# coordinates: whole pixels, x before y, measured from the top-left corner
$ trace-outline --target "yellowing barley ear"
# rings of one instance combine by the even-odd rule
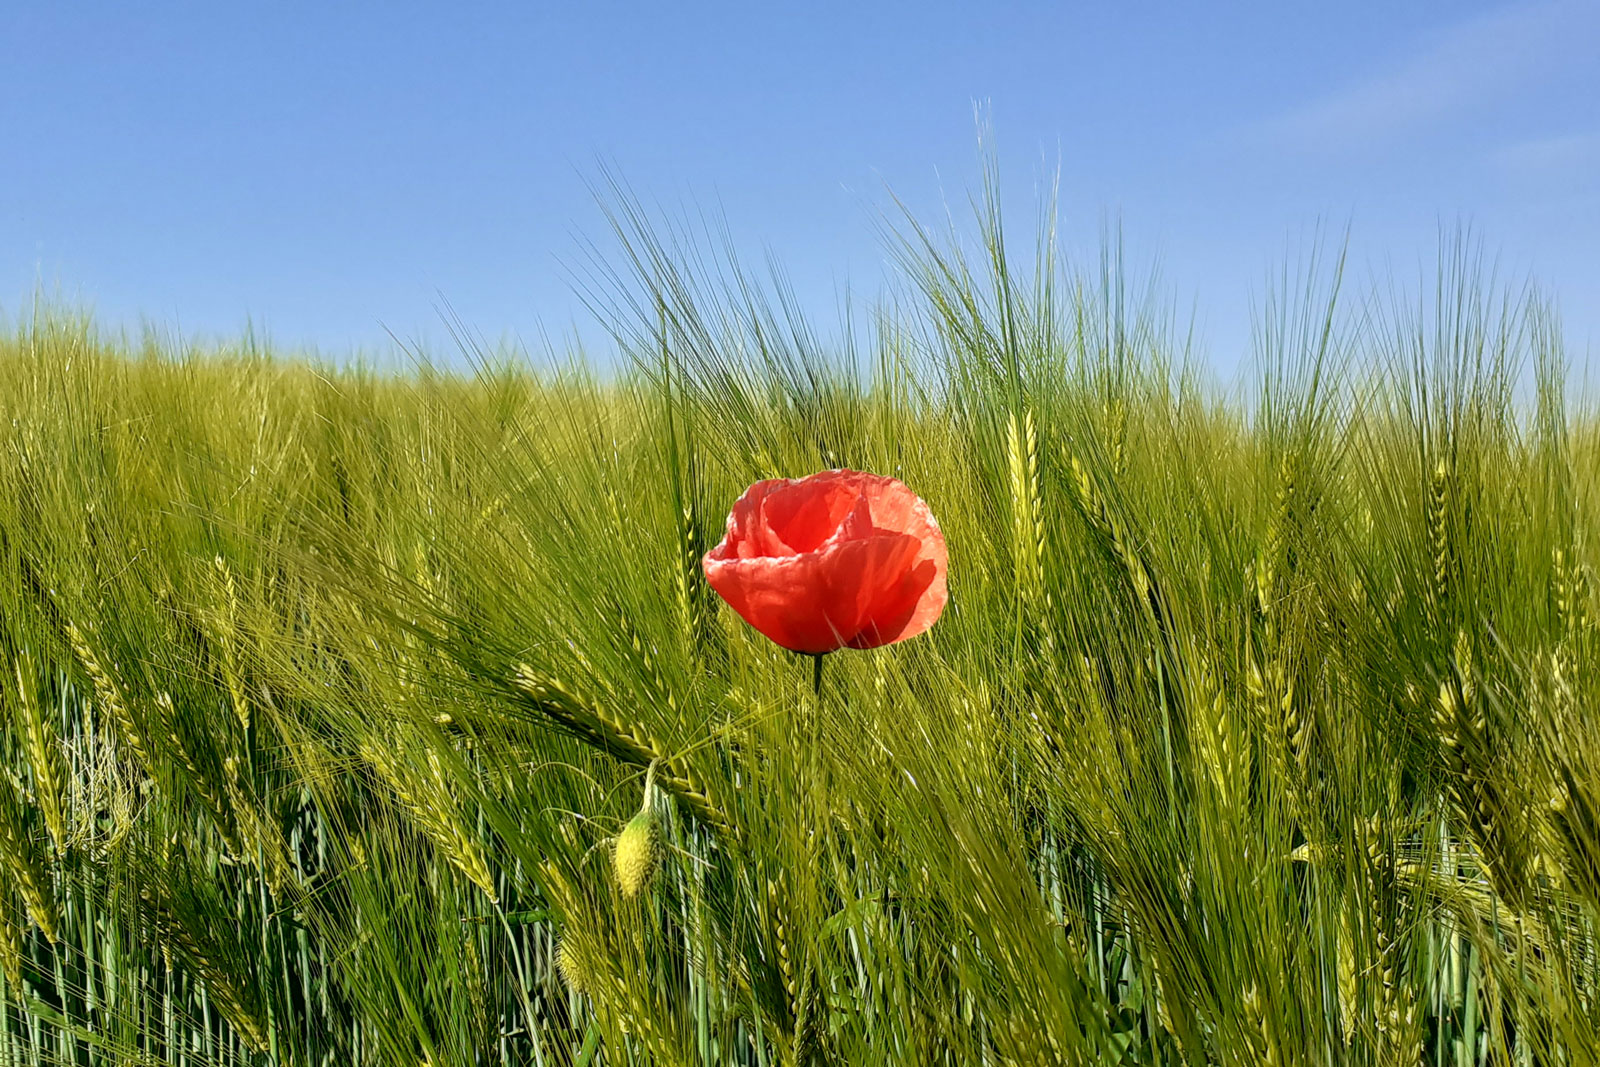
[[[143,770],[152,779],[157,778],[157,767],[143,729],[124,698],[122,690],[111,670],[103,664],[89,643],[85,634],[74,624],[68,623],[67,632],[72,648],[84,667],[101,708],[112,720],[116,727],[118,741],[130,749]]]
[[[1038,436],[1032,412],[1027,410],[1020,421],[1014,411],[1008,418],[1007,429],[1008,461],[1012,502],[1016,576],[1021,596],[1028,601],[1037,601],[1042,595],[1043,578],[1042,573],[1045,536],[1038,465]]]
[[[643,804],[639,812],[632,817],[615,840],[613,852],[614,870],[617,883],[626,898],[635,899],[647,889],[659,864],[661,848],[661,828],[653,797],[655,765],[653,761],[646,775]]]
[[[21,990],[23,979],[22,973],[24,942],[27,930],[14,896],[10,891],[0,890],[0,968],[11,988]]]
[[[64,855],[67,839],[65,770],[62,763],[62,747],[52,721],[40,705],[33,684],[36,673],[31,655],[24,650],[13,663],[18,699],[18,721],[27,762],[32,769],[35,797],[56,855]]]

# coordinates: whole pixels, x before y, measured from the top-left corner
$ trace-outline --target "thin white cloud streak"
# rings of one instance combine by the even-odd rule
[[[1600,4],[1591,0],[1556,0],[1494,11],[1451,26],[1405,62],[1259,124],[1258,132],[1284,145],[1303,149],[1341,151],[1389,141],[1464,113],[1476,105],[1524,88],[1584,60],[1596,61],[1596,41],[1600,39]]]
[[[1509,176],[1529,179],[1574,177],[1585,176],[1600,188],[1600,132],[1584,132],[1529,140],[1506,146],[1494,154],[1493,161],[1500,170]]]

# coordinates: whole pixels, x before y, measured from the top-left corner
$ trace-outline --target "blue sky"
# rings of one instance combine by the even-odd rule
[[[802,304],[829,322],[845,285],[870,298],[891,274],[878,224],[894,191],[923,219],[963,208],[980,175],[973,105],[989,108],[1011,221],[1028,237],[1040,176],[1060,164],[1062,227],[1070,254],[1093,256],[1103,226],[1120,222],[1134,263],[1156,263],[1177,307],[1193,311],[1218,371],[1236,368],[1265,279],[1320,225],[1338,235],[1349,223],[1354,273],[1414,277],[1444,228],[1468,221],[1511,278],[1531,273],[1561,302],[1576,363],[1600,344],[1600,0],[1384,4],[834,3],[807,4],[21,4],[0,17],[0,313],[21,314],[37,285],[117,326],[149,320],[191,336],[234,335],[249,321],[279,344],[381,351],[392,333],[441,347],[440,297],[486,336],[599,335],[570,285],[586,237],[607,245],[592,186],[607,164],[649,205],[722,211],[738,244],[756,257],[768,249],[787,269]]]

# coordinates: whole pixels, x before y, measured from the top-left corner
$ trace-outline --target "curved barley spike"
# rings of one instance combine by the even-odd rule
[[[174,909],[172,902],[163,891],[147,885],[139,890],[139,899],[151,924],[155,927],[164,950],[185,963],[242,1038],[246,1047],[258,1055],[269,1049],[268,1032],[255,1001],[253,986],[240,981],[216,959],[217,949],[201,943]]]
[[[28,932],[15,894],[7,886],[0,886],[0,969],[3,973],[10,990],[23,990],[23,970],[25,938]]]
[[[164,754],[175,757],[174,762],[186,772],[189,782],[210,814],[227,852],[236,857],[243,857],[239,837],[229,819],[229,808],[211,775],[204,770],[186,743],[179,728],[173,702],[169,693],[162,691],[155,699],[155,725],[162,734]]]
[[[575,736],[625,762],[646,770],[653,762],[657,764],[656,784],[679,800],[694,816],[724,839],[728,845],[739,840],[738,829],[719,806],[707,785],[690,766],[667,755],[661,743],[638,725],[625,724],[600,703],[585,698],[571,686],[521,664],[513,677],[515,692],[526,705]]]
[[[1435,706],[1435,721],[1447,770],[1446,795],[1456,817],[1470,837],[1493,891],[1517,913],[1524,911],[1531,859],[1524,815],[1494,775],[1493,756],[1473,664],[1471,645],[1464,632],[1457,632],[1449,675],[1441,681]]]
[[[1038,438],[1033,413],[1025,410],[1020,421],[1014,411],[1007,419],[1007,445],[1017,583],[1023,599],[1034,604],[1043,596],[1044,529],[1039,468]]]
[[[429,748],[421,760],[403,758],[390,747],[365,741],[358,746],[360,755],[386,785],[414,824],[465,877],[485,893],[491,903],[498,903],[497,889],[480,842],[462,826],[457,798],[452,790],[437,752]],[[414,750],[403,755],[415,756]]]
[[[82,631],[74,623],[68,623],[67,633],[74,652],[88,674],[99,706],[111,719],[116,727],[118,739],[128,747],[148,777],[155,780],[157,767],[143,728],[128,705],[121,687],[111,670],[101,662]]]
[[[1195,665],[1188,680],[1193,689],[1191,702],[1196,726],[1194,736],[1203,771],[1210,781],[1221,808],[1235,818],[1242,816],[1246,808],[1251,774],[1249,746],[1245,734],[1229,711],[1230,707],[1215,671],[1207,656],[1191,642],[1190,661]]]
[[[1365,974],[1376,982],[1376,1004],[1367,1020],[1375,1031],[1380,1048],[1387,1050],[1384,1063],[1415,1063],[1422,1050],[1423,1030],[1415,989],[1409,980],[1413,963],[1407,955],[1406,931],[1415,921],[1410,896],[1396,878],[1396,847],[1392,828],[1376,817],[1357,823],[1357,853],[1363,875],[1359,883],[1362,917],[1371,935],[1376,958]]]
[[[1552,573],[1557,621],[1563,644],[1582,639],[1593,629],[1594,623],[1589,603],[1590,583],[1587,568],[1578,562],[1576,553],[1558,548],[1553,551]]]
[[[793,1063],[798,1067],[809,1067],[818,1056],[821,1032],[821,989],[813,966],[807,964],[795,1008],[796,1018],[792,1053]]]
[[[1285,794],[1290,810],[1304,827],[1309,822],[1307,779],[1309,765],[1308,720],[1302,715],[1296,698],[1294,680],[1283,662],[1276,658],[1269,660],[1264,669],[1257,661],[1253,651],[1249,654],[1246,687],[1253,703],[1260,731],[1265,741],[1266,755]]]
[[[1032,410],[1025,410],[1020,421],[1014,411],[1008,418],[1007,443],[1013,538],[1014,571],[1018,597],[1026,623],[1037,632],[1040,647],[1047,657],[1053,657],[1056,643],[1051,597],[1045,576],[1047,537],[1040,466],[1039,436]]]
[[[1102,412],[1107,428],[1108,451],[1113,471],[1119,478],[1127,474],[1126,453],[1126,445],[1128,433],[1128,417],[1127,405],[1123,397],[1119,395],[1111,402],[1102,404]]]
[[[648,698],[665,704],[669,711],[676,713],[678,709],[676,687],[669,684],[663,671],[657,647],[645,639],[626,616],[621,616],[617,623],[618,629],[628,637],[629,650],[648,683]]]
[[[1284,1062],[1276,1027],[1265,1009],[1265,1001],[1258,984],[1253,983],[1243,991],[1242,1005],[1248,1025],[1245,1036],[1250,1043],[1257,1061],[1270,1067],[1281,1067]]]
[[[54,904],[50,872],[27,823],[24,804],[11,783],[0,782],[0,862],[10,875],[10,879],[31,917],[52,944],[57,942],[56,908]]]
[[[63,766],[61,744],[54,725],[40,706],[33,682],[37,675],[30,653],[24,652],[13,662],[16,685],[18,724],[27,761],[32,773],[34,795],[57,857],[65,851],[67,839],[65,786],[66,776]]]
[[[699,655],[707,632],[705,585],[701,569],[702,539],[699,534],[700,524],[695,512],[696,476],[691,462],[691,473],[685,493],[686,498],[678,513],[675,533],[677,537],[677,565],[673,574],[675,601],[685,651],[692,657]]]
[[[1084,464],[1075,456],[1070,459],[1079,510],[1099,540],[1103,549],[1121,568],[1137,601],[1150,612],[1156,623],[1164,629],[1168,624],[1164,599],[1160,588],[1155,582],[1143,557],[1119,519],[1109,509],[1094,477]]]
[[[785,873],[780,870],[775,878],[767,878],[764,898],[765,910],[771,923],[778,967],[785,991],[792,1004],[798,993],[799,987],[796,954],[792,949],[786,918],[791,913],[783,884],[786,880]]]
[[[290,849],[279,826],[271,817],[263,815],[260,801],[241,776],[238,757],[228,756],[223,760],[224,786],[235,820],[238,855],[252,861],[265,876],[269,888],[276,896],[297,889],[299,885],[290,856]],[[254,855],[249,855],[245,846],[253,847]]]
[[[1600,798],[1591,795],[1578,780],[1565,754],[1557,753],[1556,758],[1556,788],[1548,806],[1551,820],[1566,851],[1565,877],[1577,892],[1587,900],[1591,907],[1600,910]]]

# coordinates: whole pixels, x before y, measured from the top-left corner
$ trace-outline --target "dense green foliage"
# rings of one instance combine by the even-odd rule
[[[1114,260],[1084,276],[1040,258],[1014,274],[990,214],[975,254],[913,230],[902,250],[915,290],[876,319],[868,353],[830,347],[736,276],[693,273],[694,256],[624,226],[633,269],[602,287],[629,369],[601,378],[576,365],[541,373],[486,361],[475,376],[320,368],[237,348],[182,352],[105,342],[85,323],[40,315],[0,342],[0,859],[3,1063],[344,1064],[782,1063],[1577,1064],[1600,1062],[1600,608],[1593,585],[1600,521],[1600,433],[1564,399],[1561,343],[1546,308],[1480,286],[1468,257],[1452,252],[1422,299],[1337,299],[1338,271],[1312,265],[1265,304],[1250,400],[1223,400],[1187,375],[1181,343],[1149,302],[1129,298]],[[769,645],[709,594],[697,565],[748,482],[832,466],[895,474],[927,499],[949,538],[952,604],[932,633],[879,651],[830,655],[817,697],[807,662]],[[630,819],[625,880],[620,890],[611,846]]]

